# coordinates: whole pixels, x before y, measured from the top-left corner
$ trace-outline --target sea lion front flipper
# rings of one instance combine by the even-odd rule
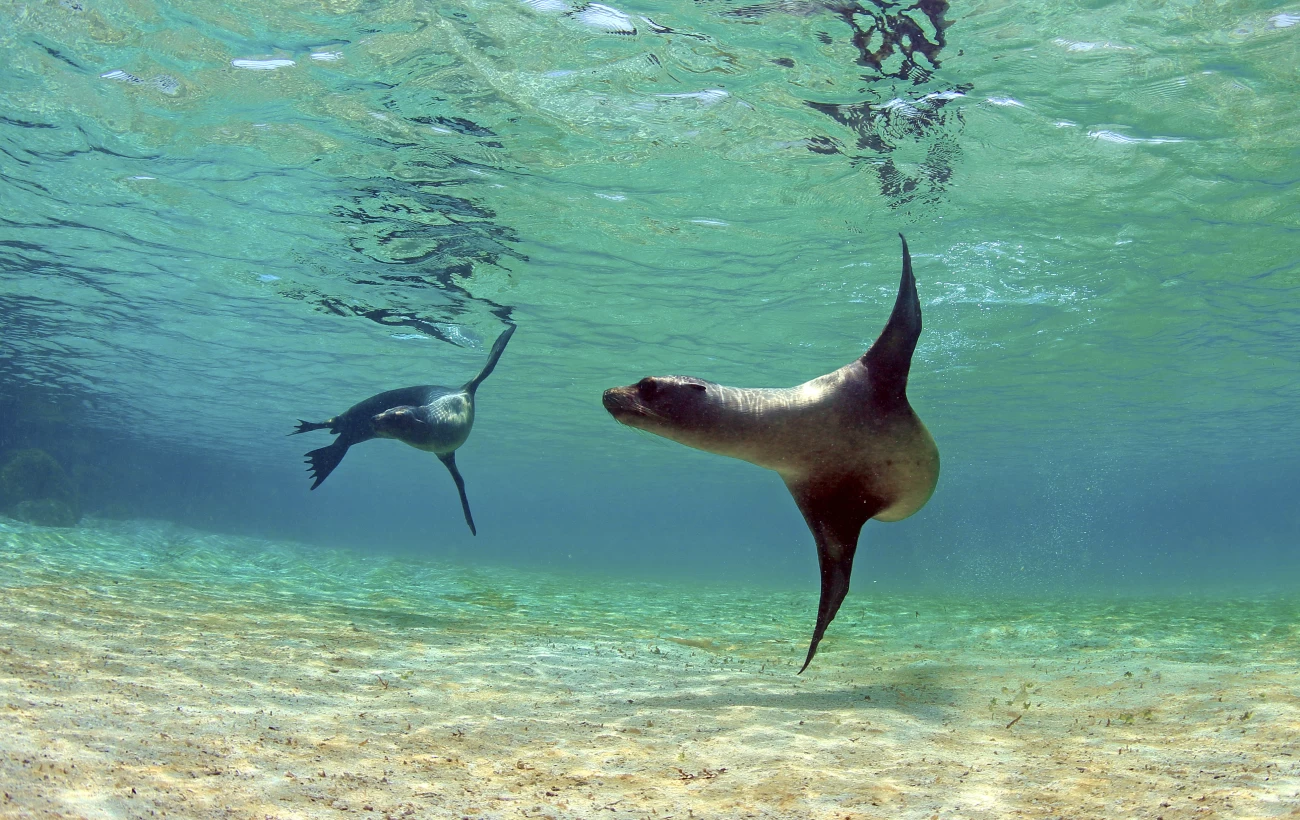
[[[812,480],[786,481],[789,489],[815,538],[820,568],[821,590],[816,624],[805,661],[799,673],[808,667],[827,628],[836,615],[848,591],[853,560],[862,526],[882,508],[879,502],[863,495],[856,481],[850,479]]]
[[[491,374],[511,337],[517,329],[515,325],[509,325],[499,336],[492,347],[487,361],[478,375],[464,385],[463,390],[468,393],[473,394],[480,383]]]
[[[904,399],[911,360],[922,329],[921,309],[906,239],[899,233],[902,244],[902,271],[896,301],[886,326],[871,347],[861,358],[861,362],[867,366],[870,378],[878,385],[886,388],[886,395]]]
[[[476,535],[476,528],[472,516],[466,494],[464,482],[455,462],[455,451],[444,454],[438,454],[438,458],[448,469],[457,487],[465,518],[472,535]]]

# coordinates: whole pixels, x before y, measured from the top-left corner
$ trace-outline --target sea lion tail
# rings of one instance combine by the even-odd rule
[[[912,357],[922,329],[921,309],[906,238],[900,233],[902,244],[902,272],[896,301],[886,326],[871,347],[861,358],[862,363],[868,367],[872,380],[889,386],[894,394],[904,395]]]
[[[308,422],[300,419],[296,429],[288,435],[293,435],[307,432],[315,430],[331,428],[334,425],[330,421],[319,423]]]
[[[305,454],[307,462],[310,466],[308,470],[314,480],[310,489],[315,490],[339,464],[348,450],[350,445],[341,439],[337,439],[331,445],[311,451]]]
[[[463,389],[467,392],[472,394],[481,382],[487,378],[493,371],[509,340],[516,329],[516,325],[509,325],[496,340],[490,352],[488,359],[480,373],[476,377],[465,384]]]

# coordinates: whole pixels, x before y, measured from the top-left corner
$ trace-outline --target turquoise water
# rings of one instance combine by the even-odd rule
[[[206,687],[253,711],[243,627],[261,652],[256,673],[286,682],[301,658],[285,647],[368,629],[356,678],[413,676],[451,658],[443,679],[411,695],[436,714],[438,738],[460,728],[497,726],[477,754],[509,768],[525,727],[527,679],[551,681],[539,709],[560,723],[603,722],[602,674],[657,704],[635,718],[681,734],[638,753],[622,751],[632,782],[598,798],[647,813],[834,817],[837,805],[868,816],[1005,816],[1086,807],[1079,817],[1141,792],[1115,749],[1139,748],[1172,791],[1181,771],[1217,771],[1218,730],[1294,731],[1295,590],[1300,582],[1300,6],[1292,2],[577,3],[559,1],[315,3],[50,0],[0,3],[0,694],[41,703],[74,702],[74,691],[49,690],[40,702],[42,629],[69,630],[63,650],[48,650],[65,678],[98,679],[97,652],[156,657],[133,667],[137,687],[149,676]],[[615,425],[599,403],[602,389],[667,372],[741,386],[792,386],[852,361],[872,342],[890,312],[905,233],[913,255],[925,326],[911,371],[909,399],[936,438],[944,465],[929,505],[902,523],[865,527],[851,594],[808,675],[790,682],[811,628],[817,573],[810,535],[779,479],[752,466],[680,447]],[[689,720],[726,712],[718,743],[744,744],[804,709],[849,726],[835,693],[924,703],[896,711],[875,751],[902,769],[837,803],[840,786],[801,774],[821,790],[817,801],[726,785],[726,758],[685,752]],[[322,420],[382,389],[462,384],[480,368],[500,330],[519,327],[479,396],[475,432],[457,454],[478,528],[466,530],[452,482],[429,454],[382,441],[355,446],[337,471],[313,493],[300,460],[326,433],[287,438],[298,419]],[[1020,770],[1040,806],[1014,802],[1014,776],[962,792],[965,809],[944,808],[949,775],[890,754],[946,748],[954,761],[991,753],[984,731],[1032,733],[1066,756],[1078,719],[1140,657],[1188,707],[1159,725],[1171,745],[1137,735],[1146,709],[1161,715],[1149,689],[1093,713],[1130,734],[1105,748],[1116,760],[1055,792],[1046,771]],[[1215,811],[1278,816],[1300,786],[1262,784],[1282,752],[1239,751],[1256,767]],[[781,776],[822,752],[847,761],[848,739],[785,735],[744,777]],[[130,816],[131,803],[83,802],[108,779],[23,804],[25,812]],[[1059,690],[1056,712],[1039,724],[990,701],[1024,693],[1034,662]],[[73,736],[54,711],[13,712],[30,739]],[[603,742],[557,731],[587,777],[601,768]],[[108,736],[129,724],[135,690],[117,690],[115,718],[78,705]],[[330,715],[344,715],[350,690],[299,685]],[[470,695],[501,675],[507,722]],[[684,777],[668,789],[626,761],[658,760]],[[176,636],[217,628],[216,661]],[[585,659],[557,673],[549,641]],[[115,631],[144,629],[142,643],[110,650]],[[387,795],[380,810],[399,817],[413,797]],[[657,665],[663,653],[691,653],[693,668]],[[263,817],[276,807],[246,800],[235,811]],[[679,684],[697,693],[687,707],[667,693]]]
[[[268,5],[68,3],[6,5],[1,79],[5,450],[38,445],[77,472],[87,512],[169,518],[212,529],[370,548],[377,541],[478,560],[660,572],[687,561],[706,576],[811,577],[803,525],[772,475],[631,434],[609,422],[597,399],[602,388],[669,371],[752,387],[795,384],[843,364],[871,343],[889,309],[898,262],[896,231],[911,238],[926,318],[909,396],[941,445],[945,473],[933,503],[904,527],[868,527],[873,577],[916,586],[940,579],[996,588],[1295,581],[1298,335],[1296,9],[1284,4],[977,4],[849,13],[813,4],[735,4],[581,9],[556,3]],[[309,496],[296,473],[305,440],[283,438],[297,418],[320,419],[390,386],[465,381],[507,319],[522,328],[480,399],[479,422],[459,461],[485,526],[472,541],[456,522],[456,496],[431,458],[385,442],[355,449],[331,482]],[[916,38],[875,66],[883,30]]]

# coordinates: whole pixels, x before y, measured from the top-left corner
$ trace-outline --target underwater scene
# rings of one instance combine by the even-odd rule
[[[2,0],[0,33],[0,818],[808,818],[812,820],[1300,818],[1300,5],[1293,0],[1164,1],[580,0]]]

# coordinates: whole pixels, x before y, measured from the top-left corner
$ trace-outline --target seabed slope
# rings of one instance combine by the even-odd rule
[[[964,601],[852,595],[812,668],[798,677],[815,594],[668,586],[375,558],[189,532],[160,524],[99,524],[94,529],[44,530],[7,522],[0,530],[0,817],[362,817],[549,818],[1109,818],[1300,817],[1300,607],[1296,600]]]

